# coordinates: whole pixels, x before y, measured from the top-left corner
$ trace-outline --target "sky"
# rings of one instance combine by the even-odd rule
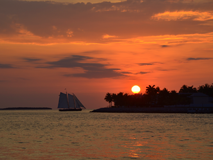
[[[115,0],[111,1],[89,0],[56,0],[52,1],[38,0],[29,0],[25,1],[17,0],[0,0],[0,108],[11,107],[49,107],[56,109],[58,104],[59,94],[61,92],[73,93],[77,96],[87,109],[92,109],[106,107],[108,104],[104,99],[107,92],[112,93],[117,93],[122,92],[131,94],[131,87],[138,84],[141,88],[141,93],[145,92],[146,86],[153,85],[159,86],[161,89],[165,88],[178,91],[183,84],[197,87],[206,83],[213,84],[213,0],[135,0],[119,1]]]

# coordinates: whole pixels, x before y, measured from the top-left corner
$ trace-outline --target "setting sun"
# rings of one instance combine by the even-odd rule
[[[134,85],[131,89],[132,92],[135,93],[139,93],[140,91],[140,87],[138,85]]]

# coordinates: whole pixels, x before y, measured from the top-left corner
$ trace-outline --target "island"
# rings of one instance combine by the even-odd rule
[[[192,86],[183,85],[177,93],[175,90],[169,91],[165,88],[161,90],[159,87],[155,87],[155,85],[150,85],[146,87],[146,91],[143,95],[142,93],[130,95],[121,92],[117,94],[113,93],[107,93],[104,99],[109,102],[109,106],[102,108],[96,109],[90,112],[104,112],[119,113],[117,112],[124,113],[213,113],[213,85],[206,84],[196,88]]]
[[[0,108],[0,110],[52,110],[52,108],[46,107],[10,107],[6,108]]]

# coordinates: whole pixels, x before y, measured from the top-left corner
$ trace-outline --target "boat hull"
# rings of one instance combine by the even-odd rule
[[[59,109],[59,111],[81,111],[83,109],[79,108],[73,109],[69,108],[67,109]]]

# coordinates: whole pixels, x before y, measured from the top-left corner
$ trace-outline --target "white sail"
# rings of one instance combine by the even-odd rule
[[[86,109],[84,106],[74,94],[73,93],[74,98],[75,96],[76,108],[81,108],[82,107]]]
[[[61,92],[60,91],[59,99],[58,108],[69,108],[67,99],[67,95]]]
[[[74,107],[75,109],[75,103],[73,95],[69,94],[68,93],[69,106],[69,107],[73,109]]]

